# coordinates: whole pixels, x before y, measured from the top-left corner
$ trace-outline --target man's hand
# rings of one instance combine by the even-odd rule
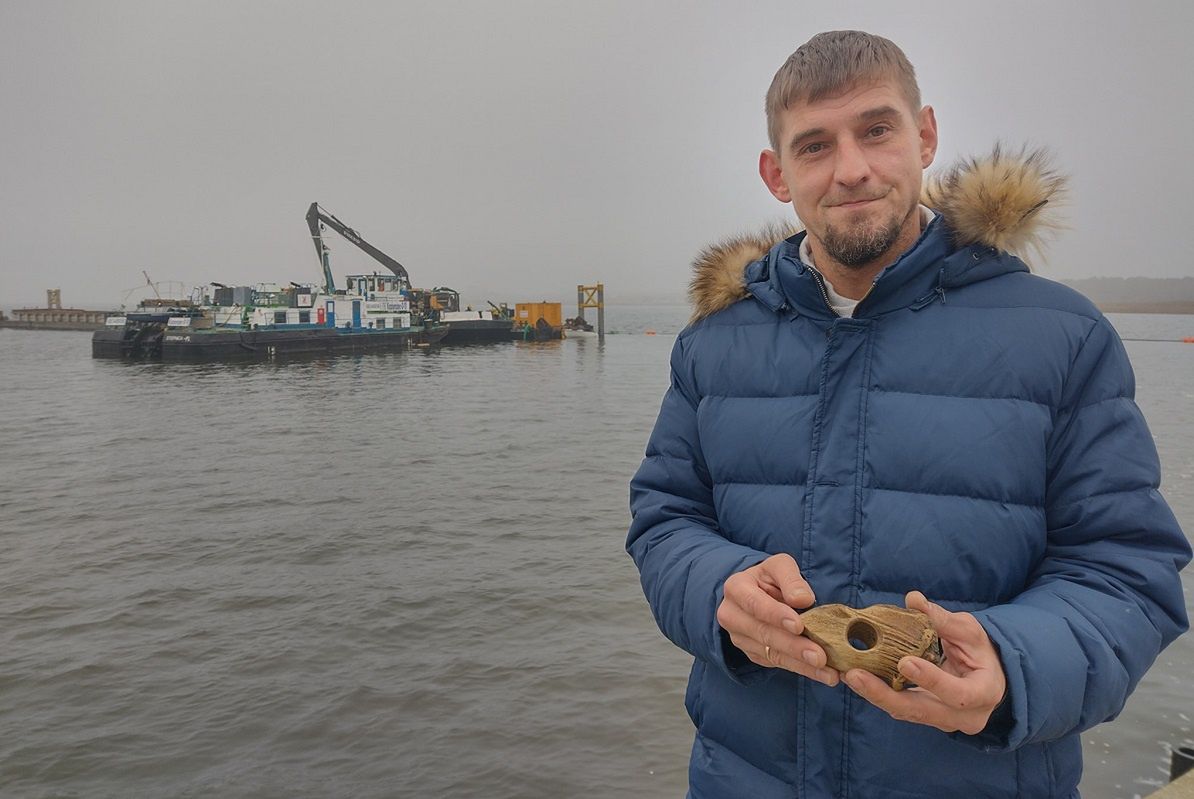
[[[900,673],[918,686],[901,692],[895,691],[879,678],[860,669],[852,669],[843,676],[851,689],[896,719],[935,727],[946,732],[960,731],[972,735],[981,732],[987,724],[992,712],[1005,697],[1006,679],[998,654],[985,631],[972,614],[959,612],[952,613],[928,601],[922,593],[913,590],[906,597],[906,607],[926,612],[940,639],[946,659],[942,668],[917,657],[903,657],[899,664]]]
[[[717,609],[717,620],[730,636],[731,641],[754,663],[767,667],[779,667],[816,680],[830,686],[837,686],[840,676],[837,671],[825,667],[826,657],[821,647],[803,636],[804,626],[800,616],[793,608],[807,608],[815,602],[813,591],[803,578],[794,558],[781,553],[732,576],[725,581],[723,600]]]

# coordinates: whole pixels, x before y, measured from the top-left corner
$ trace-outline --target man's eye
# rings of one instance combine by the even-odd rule
[[[868,135],[875,137],[881,136],[889,132],[892,129],[886,125],[877,125],[868,130]]]
[[[809,155],[817,153],[824,149],[825,145],[820,143],[812,143],[804,147],[801,152],[803,154]]]

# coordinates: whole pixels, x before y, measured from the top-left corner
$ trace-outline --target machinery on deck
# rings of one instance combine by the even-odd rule
[[[402,264],[367,241],[355,230],[344,223],[314,201],[309,207],[306,218],[313,242],[323,271],[325,291],[330,294],[335,292],[328,247],[324,241],[322,234],[325,227],[332,229],[388,269],[397,277],[399,290],[409,297],[412,309],[424,314],[429,320],[436,320],[443,312],[454,312],[459,310],[459,293],[449,288],[417,289],[412,286],[409,274]]]
[[[366,241],[361,235],[331,214],[320,208],[317,202],[312,202],[309,208],[306,217],[313,241],[325,277],[325,291],[330,294],[335,290],[330,265],[329,250],[322,237],[322,226],[329,227],[386,267],[398,277],[406,289],[411,289],[409,274],[402,264]]]

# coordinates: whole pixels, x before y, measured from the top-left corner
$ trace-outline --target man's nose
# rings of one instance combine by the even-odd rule
[[[839,184],[847,186],[855,186],[866,180],[870,173],[869,163],[862,147],[852,138],[838,144],[836,154],[834,178]]]

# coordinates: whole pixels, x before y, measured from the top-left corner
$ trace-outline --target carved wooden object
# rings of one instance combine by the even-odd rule
[[[844,672],[852,668],[861,668],[883,679],[895,690],[901,690],[911,684],[898,673],[898,662],[904,656],[917,656],[939,665],[943,659],[939,640],[925,613],[881,603],[859,610],[838,603],[815,607],[799,613],[805,625],[804,635],[819,644],[826,651],[828,667]]]

